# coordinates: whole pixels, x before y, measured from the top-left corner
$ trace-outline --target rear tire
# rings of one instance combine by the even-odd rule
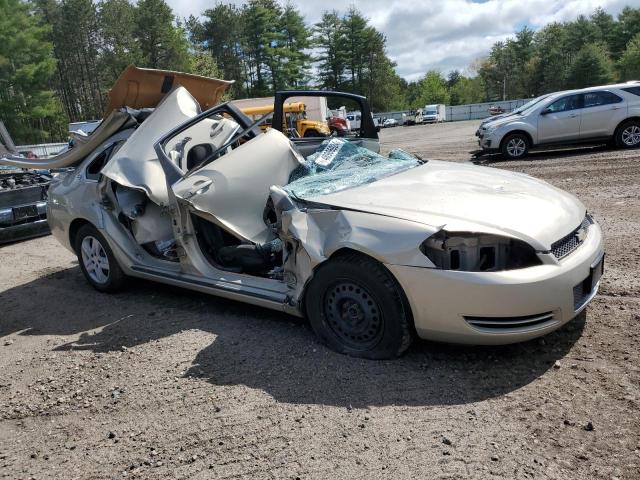
[[[325,136],[321,134],[316,130],[307,130],[304,135],[305,138],[312,137],[322,137]]]
[[[615,140],[617,146],[621,148],[635,148],[640,147],[640,121],[636,120],[631,120],[622,124],[616,131]]]
[[[93,225],[86,224],[79,229],[76,235],[74,246],[83,273],[88,282],[97,290],[103,292],[115,292],[121,289],[125,285],[126,278],[106,240],[100,232]]]
[[[502,142],[501,150],[504,157],[511,160],[518,160],[524,158],[528,155],[529,145],[529,140],[526,135],[517,133],[506,136]]]
[[[372,359],[386,359],[398,357],[410,346],[413,336],[411,312],[404,293],[391,273],[377,261],[360,254],[352,253],[329,260],[317,270],[305,295],[305,307],[311,326],[321,341],[337,352],[356,357]]]

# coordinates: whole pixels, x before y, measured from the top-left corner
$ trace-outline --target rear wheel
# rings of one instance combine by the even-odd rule
[[[634,120],[623,123],[618,129],[616,133],[616,145],[622,148],[636,148],[640,146],[640,121]]]
[[[412,341],[411,314],[403,292],[391,274],[377,261],[360,254],[350,254],[337,257],[319,268],[307,290],[305,297],[305,307],[311,325],[318,337],[331,348],[341,353],[353,356],[374,359],[383,359],[397,357],[407,349]]]
[[[507,136],[503,141],[501,150],[504,157],[514,160],[523,158],[527,156],[529,147],[529,140],[524,134],[516,133]]]
[[[107,242],[93,225],[86,224],[79,229],[75,239],[75,250],[77,254],[80,266],[88,282],[96,289],[103,292],[114,292],[120,289],[124,285],[126,278]]]

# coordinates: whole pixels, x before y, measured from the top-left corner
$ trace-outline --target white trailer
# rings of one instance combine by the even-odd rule
[[[446,106],[443,104],[433,104],[431,105],[426,105],[424,109],[423,118],[423,123],[438,123],[446,121]]]

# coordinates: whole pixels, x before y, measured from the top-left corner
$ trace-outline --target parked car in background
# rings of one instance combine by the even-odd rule
[[[432,105],[426,105],[424,109],[423,116],[423,123],[437,123],[446,121],[446,106],[443,104],[434,104]]]
[[[26,158],[30,159],[34,159],[38,158],[38,155],[33,152],[34,151],[28,150],[22,150],[24,151],[19,151],[18,153]]]
[[[0,170],[0,244],[11,242],[48,234],[49,228],[46,218],[46,208],[47,190],[52,177],[48,175],[31,171],[23,171],[19,169],[4,169]]]
[[[634,148],[640,146],[640,82],[628,82],[626,83],[559,92],[553,93],[516,114],[507,116],[481,126],[478,133],[480,147],[486,152],[501,152],[506,158],[513,159],[525,158],[531,148],[548,145],[607,142],[622,148]]]
[[[327,118],[327,121],[331,134],[336,136],[343,137],[347,136],[350,130],[348,119],[332,115]]]
[[[488,109],[488,113],[493,116],[505,114],[505,110],[503,107],[499,106],[492,106]]]
[[[385,128],[395,127],[399,125],[399,122],[394,118],[388,118],[384,120],[382,125],[384,129]]]
[[[28,171],[12,166],[2,165],[2,158],[12,157],[29,161],[39,158],[31,150],[16,151],[14,142],[4,124],[0,120],[0,244],[7,243],[42,235],[49,234],[49,227],[46,220],[46,205],[47,191],[51,178],[47,170],[37,171]]]

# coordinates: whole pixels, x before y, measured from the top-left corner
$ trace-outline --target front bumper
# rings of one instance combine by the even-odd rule
[[[46,202],[41,201],[34,204],[0,209],[0,244],[12,242],[34,237],[45,235],[50,232],[46,217]]]
[[[583,284],[603,256],[603,240],[600,228],[596,223],[590,226],[586,239],[575,251],[560,261],[518,270],[498,272],[461,272],[393,265],[387,265],[398,281],[406,294],[411,307],[417,332],[421,338],[454,343],[479,344],[505,344],[524,341],[544,335],[562,326],[581,312],[596,294],[599,283],[595,284],[590,292],[577,299],[573,292],[575,288]]]
[[[479,131],[475,133],[478,138],[478,143],[480,147],[484,150],[489,150],[494,151],[498,149],[500,144],[500,139],[496,138],[496,136],[492,134],[488,134],[485,132]]]

